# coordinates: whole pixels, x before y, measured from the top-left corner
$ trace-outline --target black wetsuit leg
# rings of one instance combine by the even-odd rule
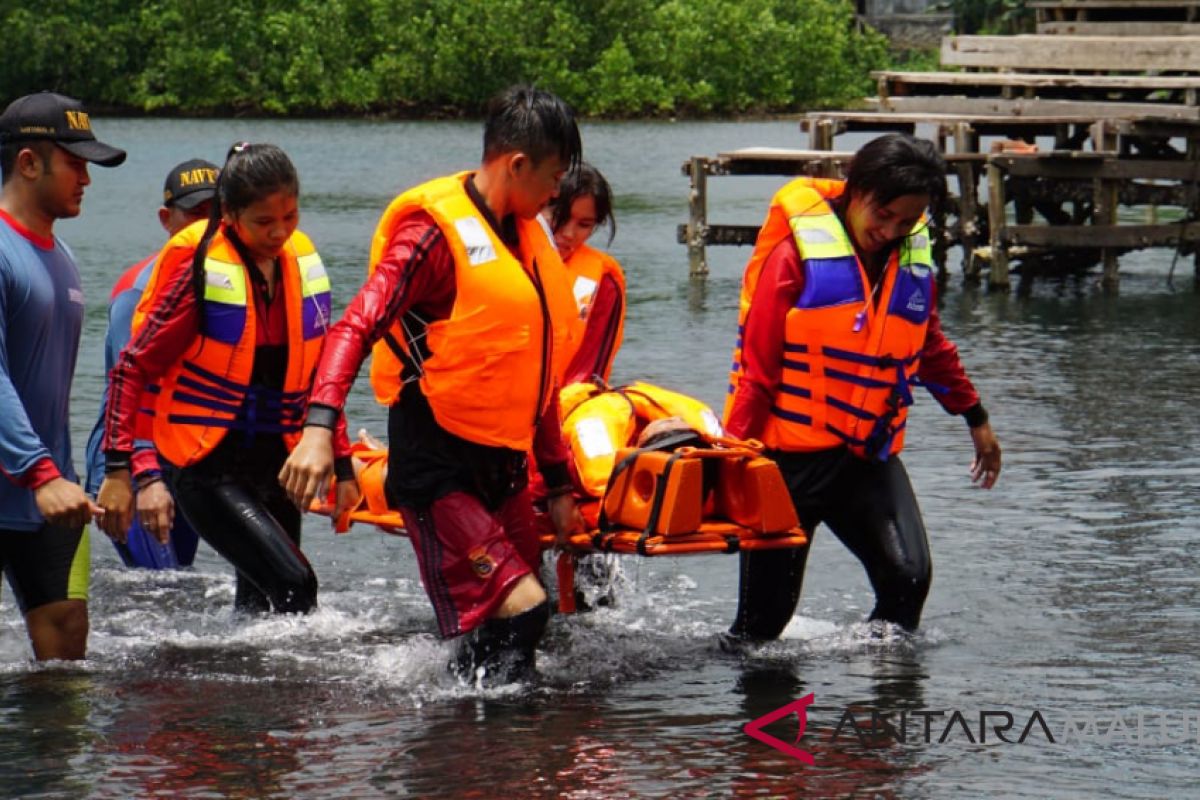
[[[800,597],[811,539],[818,524],[824,522],[864,565],[877,599],[870,618],[894,623],[910,630],[917,628],[931,579],[931,561],[924,524],[907,474],[898,456],[881,463],[860,460],[842,449],[818,453],[775,453],[801,524],[811,537],[809,546],[785,551],[755,551],[740,553],[739,600],[737,615],[729,633],[738,638],[760,640],[777,638],[791,619]]]
[[[317,578],[309,562],[299,548],[301,515],[274,478],[279,470],[261,471],[254,479],[237,469],[224,470],[212,468],[202,462],[194,467],[168,470],[173,494],[186,519],[203,539],[235,567],[238,576],[234,607],[245,611],[307,612],[316,607]]]
[[[775,639],[780,635],[792,617],[800,595],[810,545],[794,549],[766,551],[743,551],[739,557],[739,598],[737,614],[729,632],[734,638],[755,641]]]
[[[876,595],[876,604],[869,619],[890,622],[909,630],[917,629],[932,577],[931,557],[925,528],[909,478],[900,458],[893,457],[884,462],[869,462],[855,459],[847,465],[838,482],[842,501],[828,504],[822,520],[863,564]]]
[[[737,614],[729,633],[736,638],[750,640],[767,640],[777,638],[792,618],[800,596],[813,532],[819,523],[828,497],[836,487],[839,474],[852,458],[845,448],[813,453],[768,453],[779,465],[801,525],[811,538],[808,546],[786,550],[746,551],[739,554],[739,600]]]

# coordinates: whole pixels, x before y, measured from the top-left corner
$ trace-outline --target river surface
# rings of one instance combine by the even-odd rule
[[[910,418],[906,460],[929,530],[936,574],[918,637],[876,637],[862,622],[873,602],[861,567],[827,531],[818,530],[800,608],[781,641],[746,655],[726,655],[715,644],[735,610],[736,558],[623,559],[627,581],[616,607],[552,621],[534,686],[485,691],[460,686],[444,673],[449,647],[438,641],[408,541],[363,528],[335,537],[322,517],[307,520],[303,544],[321,579],[320,609],[309,617],[235,618],[231,569],[204,545],[190,572],[127,571],[103,535],[93,534],[90,656],[81,666],[35,665],[8,588],[0,604],[0,796],[38,798],[217,797],[612,798],[773,797],[1193,797],[1200,774],[1200,698],[1196,660],[1200,610],[1196,533],[1200,520],[1200,328],[1189,260],[1181,260],[1174,290],[1167,283],[1169,251],[1126,256],[1119,297],[1103,296],[1092,278],[1041,283],[1026,298],[962,287],[955,257],[940,312],[988,406],[1004,449],[1005,470],[995,491],[980,491],[969,482],[970,442],[965,426],[924,394]],[[77,466],[99,399],[106,300],[115,277],[163,241],[155,216],[164,172],[177,161],[198,155],[219,162],[233,140],[276,141],[292,155],[302,179],[302,222],[330,266],[339,313],[362,279],[369,236],[386,201],[405,186],[478,163],[481,135],[478,123],[97,120],[100,138],[129,149],[129,161],[117,170],[93,169],[82,216],[58,226],[81,264],[88,310],[71,410]],[[617,195],[618,233],[610,248],[628,272],[630,314],[614,377],[654,381],[720,406],[735,326],[739,276],[748,248],[712,248],[708,282],[692,283],[674,227],[687,219],[685,158],[746,146],[805,146],[795,122],[587,124],[586,156],[608,175]],[[757,224],[781,178],[712,178],[710,221]],[[811,765],[745,735],[744,724],[811,693],[807,727],[798,741],[795,715],[766,726],[766,732],[812,755]],[[386,430],[363,374],[348,407],[352,427]]]

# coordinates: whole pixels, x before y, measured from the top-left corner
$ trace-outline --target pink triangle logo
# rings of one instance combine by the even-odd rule
[[[787,704],[744,725],[743,729],[746,734],[785,754],[797,759],[810,766],[814,764],[814,758],[812,754],[797,747],[807,725],[807,707],[814,702],[814,694],[810,693],[800,699]],[[795,712],[798,718],[798,729],[794,743],[790,744],[764,732],[762,728]]]

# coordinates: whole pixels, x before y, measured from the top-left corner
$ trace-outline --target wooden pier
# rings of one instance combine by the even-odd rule
[[[690,159],[682,168],[691,181],[689,222],[679,228],[679,240],[688,246],[691,273],[706,274],[705,247],[710,244],[753,244],[756,228],[708,223],[707,178],[725,175],[840,175],[853,153],[835,150],[836,137],[848,131],[908,131],[931,137],[945,156],[952,180],[949,201],[933,213],[935,252],[943,278],[948,248],[962,246],[964,278],[978,281],[986,268],[989,286],[1008,287],[1011,265],[1029,266],[1028,274],[1103,267],[1103,285],[1116,289],[1120,254],[1147,247],[1169,247],[1192,258],[1200,282],[1200,34],[1200,0],[1067,0],[1030,3],[1038,13],[1038,35],[945,37],[941,50],[942,71],[922,73],[891,71],[876,72],[877,93],[862,110],[807,113],[801,124],[808,135],[808,149],[784,150],[755,148]],[[1025,142],[1039,142],[1037,152],[1017,152]],[[1145,36],[1149,26],[1178,33]]]

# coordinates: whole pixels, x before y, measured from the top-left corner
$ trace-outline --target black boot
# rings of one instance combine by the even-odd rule
[[[477,677],[485,687],[528,681],[535,673],[535,649],[544,632],[550,613],[549,601],[543,602],[513,617],[489,619],[462,638],[450,669],[459,678],[473,683]],[[484,674],[478,675],[481,667]]]

